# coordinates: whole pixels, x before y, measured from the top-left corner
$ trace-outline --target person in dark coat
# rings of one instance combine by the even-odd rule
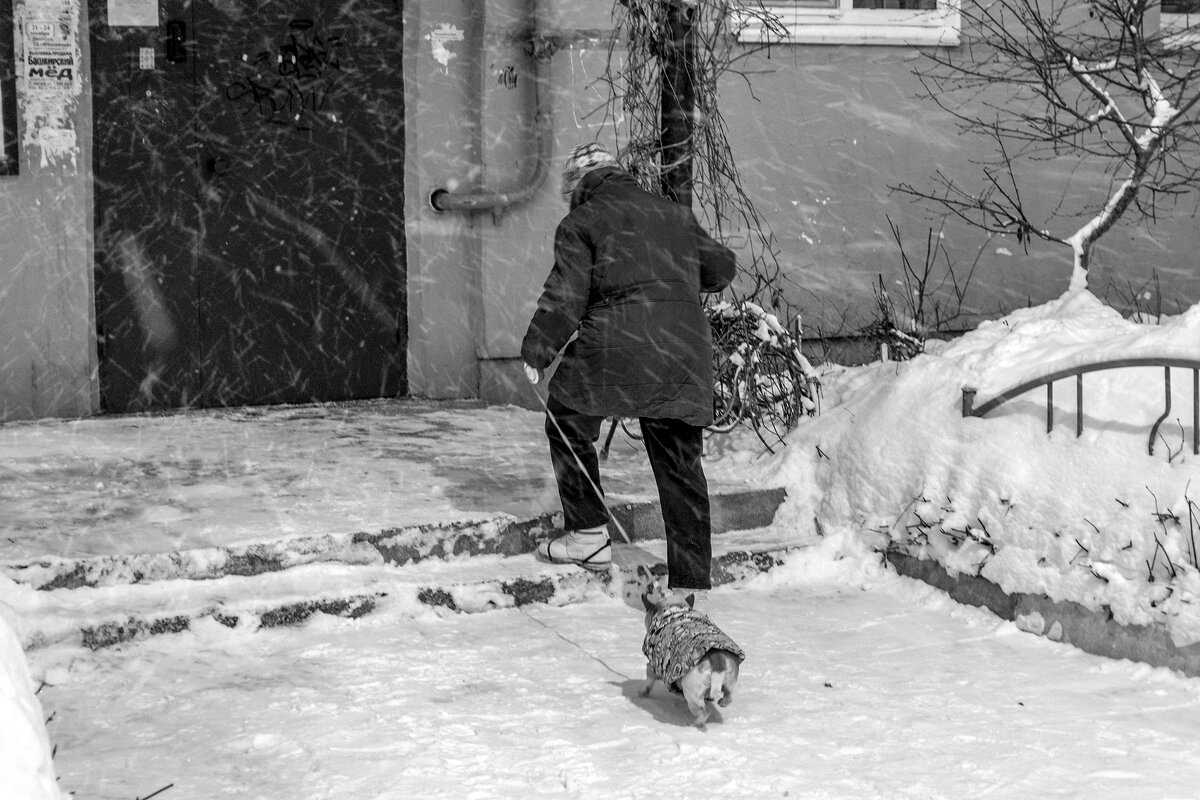
[[[521,346],[527,376],[536,384],[561,351],[562,359],[549,384],[546,429],[567,532],[539,546],[542,560],[602,569],[612,564],[596,447],[604,417],[638,418],[660,498],[668,545],[668,587],[684,594],[710,589],[711,531],[708,489],[702,466],[703,428],[713,420],[712,341],[700,294],[722,291],[732,282],[736,268],[734,254],[705,233],[690,208],[644,191],[600,144],[575,147],[564,168],[562,191],[571,209],[555,230],[553,265]]]

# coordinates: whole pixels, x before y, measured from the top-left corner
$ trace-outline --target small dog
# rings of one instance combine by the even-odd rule
[[[704,729],[710,713],[709,701],[715,702],[723,708],[729,705],[738,680],[739,666],[746,656],[739,646],[704,615],[692,609],[690,596],[687,602],[672,599],[654,585],[641,596],[646,612],[646,635],[642,650],[647,658],[647,681],[640,694],[647,697],[657,681],[665,682],[671,691],[683,695],[697,727]]]

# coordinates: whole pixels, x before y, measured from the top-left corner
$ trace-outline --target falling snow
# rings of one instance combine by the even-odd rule
[[[1084,292],[992,322],[909,362],[825,368],[822,414],[804,421],[777,455],[764,457],[749,438],[732,447],[709,442],[714,472],[730,464],[756,485],[785,485],[789,496],[768,534],[798,547],[785,564],[760,577],[715,590],[710,612],[748,651],[737,698],[703,731],[693,729],[683,701],[661,690],[642,700],[641,615],[598,589],[576,604],[458,614],[396,599],[357,621],[318,615],[296,629],[227,628],[211,620],[178,633],[93,651],[67,643],[20,652],[12,634],[47,606],[44,594],[3,581],[5,698],[0,734],[27,755],[5,766],[27,797],[139,798],[164,787],[167,799],[239,794],[258,797],[643,797],[708,793],[749,797],[1192,797],[1200,766],[1190,744],[1200,717],[1197,681],[1163,669],[1096,657],[1034,635],[889,571],[877,553],[887,542],[1015,591],[1040,592],[1111,610],[1120,622],[1164,625],[1181,644],[1199,639],[1196,560],[1187,532],[1187,511],[1197,500],[1188,381],[1176,382],[1176,415],[1150,455],[1147,430],[1163,409],[1162,387],[1139,368],[1087,374],[1084,435],[1073,432],[1073,393],[1055,394],[1061,425],[1047,436],[1044,399],[1035,391],[982,418],[962,418],[960,389],[972,385],[981,400],[1047,368],[1136,355],[1194,353],[1200,344],[1200,308],[1147,325],[1124,320]],[[353,494],[356,475],[325,488]],[[251,580],[222,584],[226,592],[250,591]],[[309,567],[308,581],[337,567]],[[530,411],[496,409],[525,422]],[[528,555],[500,560],[518,569]]]

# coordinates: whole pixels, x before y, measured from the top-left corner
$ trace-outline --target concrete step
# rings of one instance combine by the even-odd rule
[[[18,583],[45,590],[111,587],[177,580],[213,580],[233,576],[256,576],[309,564],[330,563],[403,566],[433,559],[488,555],[513,556],[532,552],[537,541],[562,526],[562,514],[546,514],[528,520],[505,515],[369,532],[311,535],[222,547],[75,559],[51,557],[0,563],[0,572]],[[786,495],[783,488],[717,493],[710,498],[714,534],[769,526]],[[611,512],[633,541],[660,539],[664,536],[659,503],[647,502],[615,504]]]
[[[620,597],[639,610],[641,585],[635,570],[643,565],[656,575],[666,575],[664,540],[643,540],[633,544],[616,544],[613,569],[598,574],[578,567],[543,564],[529,554],[506,556],[493,554],[436,559],[399,566],[329,562],[304,564],[250,575],[227,575],[209,580],[170,579],[137,584],[37,593],[37,607],[22,616],[20,635],[26,650],[62,643],[78,644],[95,650],[150,636],[181,632],[203,624],[258,628],[298,625],[318,614],[355,618],[386,608],[422,612],[433,608],[449,613],[471,613],[536,604],[562,605],[604,595]],[[734,584],[783,564],[795,548],[770,529],[729,532],[714,538],[713,574],[715,586]]]

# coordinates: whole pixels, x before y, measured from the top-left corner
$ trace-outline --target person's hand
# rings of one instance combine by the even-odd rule
[[[528,363],[524,363],[524,371],[527,378],[531,384],[535,385],[539,384],[542,378],[542,370],[532,367]]]

